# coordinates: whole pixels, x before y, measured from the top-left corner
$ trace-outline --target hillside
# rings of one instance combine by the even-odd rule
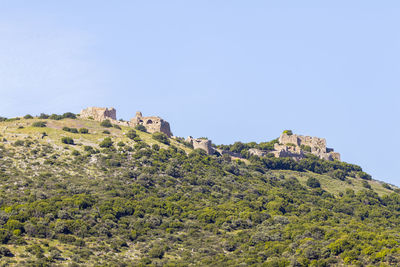
[[[4,119],[0,123],[0,261],[2,265],[31,266],[189,266],[229,265],[262,266],[400,265],[400,191],[397,187],[373,180],[359,166],[337,161],[326,161],[311,155],[297,162],[291,159],[249,156],[247,144],[242,144],[246,158],[238,159],[225,155],[210,155],[186,143],[180,138],[172,138],[160,133],[149,133],[113,122],[109,125],[93,120],[76,118],[72,113],[62,116]],[[219,146],[234,151],[238,144]]]

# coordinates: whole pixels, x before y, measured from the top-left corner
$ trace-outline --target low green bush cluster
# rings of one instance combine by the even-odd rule
[[[31,126],[36,127],[40,127],[42,128],[47,126],[47,123],[43,121],[38,121],[31,124],[33,125]]]

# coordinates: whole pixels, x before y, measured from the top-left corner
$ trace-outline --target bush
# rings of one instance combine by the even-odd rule
[[[65,112],[62,116],[62,118],[67,118],[76,119],[76,115],[74,113],[68,112],[66,114]]]
[[[84,134],[88,134],[89,132],[90,131],[86,128],[80,128],[79,131],[79,133]]]
[[[308,179],[306,183],[308,187],[309,186],[311,188],[318,188],[320,187],[320,183],[319,180],[313,177],[312,177],[308,178]]]
[[[117,145],[121,147],[125,146],[125,143],[122,141],[120,141],[120,143],[119,141]]]
[[[7,247],[0,247],[0,258],[5,257],[12,257],[14,256],[11,252]]]
[[[113,141],[111,140],[112,139],[108,137],[106,138],[98,145],[103,148],[108,148],[112,146],[113,145]]]
[[[137,138],[137,134],[135,130],[132,129],[128,131],[126,135],[128,138],[133,140],[136,136]]]
[[[364,187],[368,189],[371,189],[371,185],[367,182],[369,181],[362,181],[363,188]]]
[[[169,145],[170,143],[170,142],[167,135],[161,132],[155,132],[157,133],[153,133],[152,137],[153,139],[165,144]]]
[[[49,117],[50,116],[44,113],[41,113],[39,117],[41,119],[48,119]]]
[[[74,156],[78,156],[81,155],[79,151],[75,150],[73,150],[71,154]]]
[[[18,140],[16,141],[15,141],[13,145],[16,146],[24,146],[25,142],[22,140]]]
[[[28,114],[24,116],[24,119],[33,119],[33,116],[29,114]]]
[[[365,172],[361,171],[359,172],[358,173],[358,177],[365,180],[370,180],[372,179],[371,175],[370,175]]]
[[[0,115],[0,122],[7,121],[7,118],[5,117],[1,117]]]
[[[311,147],[307,145],[303,145],[303,143],[300,147],[303,151],[310,152],[311,152]]]
[[[75,128],[63,127],[63,129],[62,130],[73,133],[78,133],[78,130]]]
[[[289,136],[292,135],[293,135],[293,134],[292,130],[284,130],[283,133],[289,135]]]
[[[143,132],[147,132],[147,131],[146,127],[140,124],[136,126],[135,129]]]
[[[46,122],[40,121],[36,121],[38,122],[35,122],[31,125],[34,127],[46,127],[47,126]]]
[[[74,144],[74,140],[72,138],[68,137],[63,137],[61,140],[62,143],[67,144],[73,145]]]
[[[393,189],[389,184],[385,183],[383,183],[382,186],[383,187],[389,190],[393,190]]]
[[[113,127],[117,129],[121,130],[121,127],[118,125],[114,124]]]
[[[103,127],[109,128],[113,126],[110,121],[111,120],[106,120],[102,121],[100,125]]]
[[[105,130],[101,133],[106,134],[110,134],[110,131],[106,130]]]
[[[63,119],[62,115],[53,114],[49,116],[49,119],[55,120],[59,120]]]

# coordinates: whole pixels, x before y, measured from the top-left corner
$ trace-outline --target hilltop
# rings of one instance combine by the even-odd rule
[[[397,187],[373,179],[358,166],[340,161],[340,155],[327,147],[325,139],[304,137],[285,131],[277,139],[259,143],[237,143],[230,145],[216,145],[204,138],[184,138],[173,136],[168,122],[156,116],[144,117],[139,111],[131,121],[118,121],[114,109],[93,109],[81,111],[80,117],[74,114],[29,116],[0,120],[0,258],[1,263],[25,266],[61,264],[134,266],[141,265],[226,265],[307,266],[389,264],[400,264],[399,209],[400,195]]]

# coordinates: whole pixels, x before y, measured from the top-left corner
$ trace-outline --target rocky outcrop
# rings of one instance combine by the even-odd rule
[[[143,125],[146,129],[147,131],[151,133],[158,132],[162,132],[166,134],[167,136],[171,137],[172,133],[170,129],[170,126],[168,122],[159,117],[154,116],[148,117],[143,117],[142,113],[138,111],[135,117],[131,119],[130,124],[130,126],[135,127],[138,125]]]
[[[211,145],[212,144],[211,140],[200,138],[196,139],[191,136],[189,136],[185,141],[191,144],[192,144],[194,149],[201,149],[205,151],[206,151],[206,153],[210,155],[214,154],[214,150]]]
[[[94,107],[90,107],[85,109],[80,112],[80,117],[83,118],[89,119],[90,118],[96,121],[103,121],[107,119],[114,120],[116,120],[116,110],[113,108],[104,108]]]

